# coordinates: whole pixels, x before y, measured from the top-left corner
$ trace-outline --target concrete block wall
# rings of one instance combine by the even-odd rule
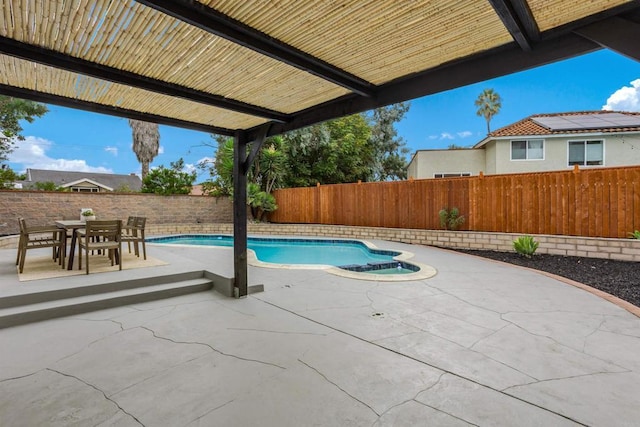
[[[511,243],[523,234],[410,229],[401,229],[347,226],[296,224],[273,224],[251,223],[248,226],[248,234],[292,236],[309,236],[351,238],[370,240],[385,240],[455,249],[465,249],[488,250],[510,252],[514,250]],[[599,258],[640,262],[640,240],[634,239],[590,238],[572,236],[532,235],[539,243],[538,253],[568,256]],[[158,224],[150,226],[147,235],[162,235],[184,233],[233,234],[233,224],[192,224],[188,225],[172,224]]]
[[[512,242],[522,234],[432,230],[376,228],[369,227],[293,224],[278,224],[248,223],[248,233],[257,235],[302,236],[349,238],[368,240],[385,240],[455,249],[491,250],[509,252],[513,251]],[[590,238],[569,236],[532,235],[540,243],[537,253],[585,257],[640,262],[640,240],[633,239]],[[156,223],[150,222],[146,232],[147,237],[177,234],[233,234],[233,223],[196,223],[192,224],[174,223]],[[7,236],[0,239],[0,248],[17,248],[17,236]]]
[[[150,224],[180,223],[185,224],[194,223],[230,223],[233,219],[232,201],[228,198],[218,198],[206,196],[195,196],[185,195],[163,196],[141,193],[88,193],[0,190],[0,224],[7,224],[0,228],[0,235],[9,235],[19,233],[17,218],[24,217],[28,225],[41,225],[50,224],[59,219],[72,218],[79,218],[81,208],[93,208],[98,219],[122,219],[126,221],[128,216],[145,216]]]

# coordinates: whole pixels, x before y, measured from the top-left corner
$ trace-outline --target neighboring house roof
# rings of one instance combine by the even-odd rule
[[[83,182],[88,182],[94,185],[104,188],[109,191],[127,186],[131,191],[140,191],[142,184],[141,178],[134,174],[127,175],[99,173],[60,171],[51,170],[27,169],[27,178],[24,182],[25,186],[29,186],[37,182],[52,182],[61,187],[68,187],[79,184]]]
[[[623,112],[599,110],[594,111],[542,114],[533,115],[512,124],[493,131],[485,138],[473,147],[478,149],[491,140],[502,137],[518,136],[559,135],[591,133],[640,132],[640,112]],[[573,128],[569,123],[574,123]]]

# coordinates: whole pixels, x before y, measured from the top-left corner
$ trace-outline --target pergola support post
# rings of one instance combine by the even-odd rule
[[[247,169],[244,168],[247,155],[246,151],[247,147],[247,133],[241,130],[237,130],[234,136],[234,153],[233,176],[234,198],[233,197],[234,241],[234,296],[238,298],[247,296],[248,291],[247,258],[247,209],[246,205],[247,195]]]
[[[234,155],[233,174],[234,196],[233,204],[234,220],[234,296],[238,298],[245,297],[248,293],[247,250],[247,174],[265,140],[271,123],[267,123],[260,127],[257,134],[252,142],[248,143],[249,135],[246,131],[239,130],[234,133]],[[253,145],[251,151],[247,154],[247,148],[249,144]]]

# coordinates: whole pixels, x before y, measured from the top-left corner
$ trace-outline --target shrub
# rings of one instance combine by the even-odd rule
[[[636,230],[633,232],[629,233],[630,237],[631,238],[636,239],[640,239],[640,230]]]
[[[529,236],[521,236],[513,242],[513,246],[516,252],[528,258],[530,258],[536,251],[539,245],[539,243],[535,241],[533,237]]]
[[[444,208],[441,210],[439,212],[440,223],[443,228],[449,230],[456,230],[459,226],[463,224],[465,220],[464,216],[459,215],[459,211],[457,207],[454,207],[449,210],[448,208]]]

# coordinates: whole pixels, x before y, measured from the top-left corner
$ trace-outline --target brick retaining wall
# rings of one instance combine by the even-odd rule
[[[500,251],[513,251],[512,243],[520,234],[407,229],[321,225],[273,224],[259,224],[249,223],[248,234],[355,238],[369,240],[385,240],[458,249],[484,249]],[[590,238],[567,236],[533,235],[540,244],[537,252],[558,255],[575,256],[621,260],[626,261],[640,261],[640,240],[630,239]],[[233,224],[151,224],[148,229],[147,236],[185,233],[232,234]]]
[[[92,193],[0,190],[0,224],[7,224],[0,228],[0,235],[19,233],[17,218],[24,217],[28,225],[40,225],[49,224],[58,219],[79,219],[81,208],[93,208],[98,219],[108,219],[117,218],[126,220],[128,216],[145,216],[150,224],[183,223],[230,223],[233,219],[233,208],[230,199],[205,196],[175,195],[171,196],[159,196],[154,194],[136,193]]]
[[[522,234],[408,229],[323,225],[291,224],[262,224],[248,223],[248,233],[262,235],[312,236],[350,238],[369,240],[385,240],[458,249],[483,249],[509,252],[513,251],[512,242]],[[592,238],[570,236],[532,235],[540,243],[537,253],[610,259],[640,262],[640,240],[632,239]],[[187,233],[220,234],[232,234],[234,226],[230,223],[193,223],[189,224],[173,223],[159,223],[149,222],[147,228],[147,236],[155,236]],[[17,236],[8,236],[0,239],[0,248],[12,248],[17,246]]]

